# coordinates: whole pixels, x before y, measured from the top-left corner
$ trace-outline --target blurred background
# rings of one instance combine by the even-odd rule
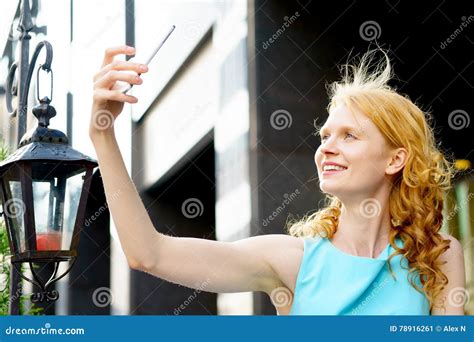
[[[369,3],[361,1],[255,0],[214,1],[110,0],[30,0],[34,25],[31,35],[30,54],[40,40],[49,40],[53,46],[54,95],[52,103],[58,113],[51,126],[66,132],[74,148],[92,156],[96,155],[88,137],[93,75],[100,69],[105,48],[124,44],[135,46],[139,55],[154,51],[164,33],[174,24],[177,28],[152,63],[142,85],[131,90],[140,100],[135,106],[127,105],[115,124],[118,140],[128,169],[157,229],[165,234],[231,241],[255,235],[284,232],[288,218],[298,218],[323,206],[313,157],[319,143],[313,123],[322,124],[327,117],[326,83],[338,80],[338,66],[354,56],[378,45],[389,50],[397,77],[395,85],[433,115],[437,137],[443,149],[456,159],[460,173],[451,192],[447,193],[443,230],[457,237],[464,246],[468,289],[474,298],[473,157],[473,130],[470,121],[473,111],[473,3],[450,3],[441,1],[383,1]],[[100,173],[96,171],[86,215],[86,226],[81,237],[78,260],[69,275],[56,285],[62,296],[56,303],[44,306],[45,314],[222,315],[274,315],[275,310],[268,297],[262,293],[215,294],[206,292],[206,279],[200,285],[202,291],[185,288],[128,268],[107,208]],[[5,83],[10,65],[18,58],[19,0],[1,0],[0,5],[0,135],[5,144],[16,148],[16,118],[9,117],[5,104]],[[35,101],[37,84],[34,78],[31,87],[29,112]],[[474,314],[474,299],[466,304],[466,313]],[[47,80],[42,80],[40,92],[49,92]],[[33,116],[29,114],[29,127],[33,127]]]

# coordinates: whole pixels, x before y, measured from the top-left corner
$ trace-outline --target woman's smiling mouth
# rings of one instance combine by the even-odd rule
[[[347,167],[340,165],[336,163],[330,162],[324,162],[322,165],[322,175],[330,175],[339,173],[344,171],[347,170]]]

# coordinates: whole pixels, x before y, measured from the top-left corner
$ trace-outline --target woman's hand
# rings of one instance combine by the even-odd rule
[[[132,47],[124,46],[112,47],[106,49],[102,66],[98,73],[94,75],[93,101],[91,119],[89,129],[89,134],[92,139],[104,133],[113,133],[113,123],[123,109],[124,103],[135,103],[139,100],[133,96],[124,94],[118,90],[112,90],[117,81],[124,81],[134,85],[142,84],[142,79],[137,75],[148,71],[147,65],[126,61],[122,61],[114,60],[114,56],[121,54],[130,55],[134,55],[136,50]]]

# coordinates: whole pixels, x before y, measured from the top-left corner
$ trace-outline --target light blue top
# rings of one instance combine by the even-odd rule
[[[407,268],[408,260],[401,255],[397,255],[391,259],[392,270],[396,277],[395,281],[388,268],[387,259],[394,251],[393,247],[389,244],[377,258],[370,258],[351,255],[339,250],[328,238],[304,238],[304,252],[297,278],[293,302],[289,315],[429,315],[429,302],[424,294],[420,293],[409,283],[408,270],[401,267],[403,262],[403,266]],[[404,242],[400,239],[396,239],[397,246],[402,247]],[[419,277],[416,272],[416,284],[421,288]]]

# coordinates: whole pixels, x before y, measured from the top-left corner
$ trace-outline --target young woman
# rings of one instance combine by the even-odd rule
[[[195,289],[206,278],[206,291],[215,292],[263,291],[270,296],[279,314],[338,315],[346,314],[393,315],[444,315],[463,314],[463,306],[466,298],[463,249],[459,242],[451,236],[439,233],[442,221],[443,191],[449,188],[453,169],[437,148],[430,128],[423,112],[407,98],[400,95],[387,85],[391,72],[388,58],[377,64],[372,73],[368,70],[373,61],[373,53],[366,54],[358,67],[347,67],[342,81],[332,85],[328,119],[320,130],[321,144],[314,156],[321,188],[331,201],[327,207],[291,226],[288,235],[278,234],[252,237],[233,242],[167,236],[156,231],[125,167],[116,140],[112,123],[122,110],[124,102],[135,104],[139,99],[112,89],[117,81],[125,81],[135,85],[142,84],[141,78],[122,71],[147,72],[147,66],[113,59],[119,54],[134,55],[134,48],[124,46],[106,49],[101,70],[94,76],[94,96],[89,134],[97,154],[109,207],[116,226],[122,247],[131,268],[144,271],[171,282]]]

